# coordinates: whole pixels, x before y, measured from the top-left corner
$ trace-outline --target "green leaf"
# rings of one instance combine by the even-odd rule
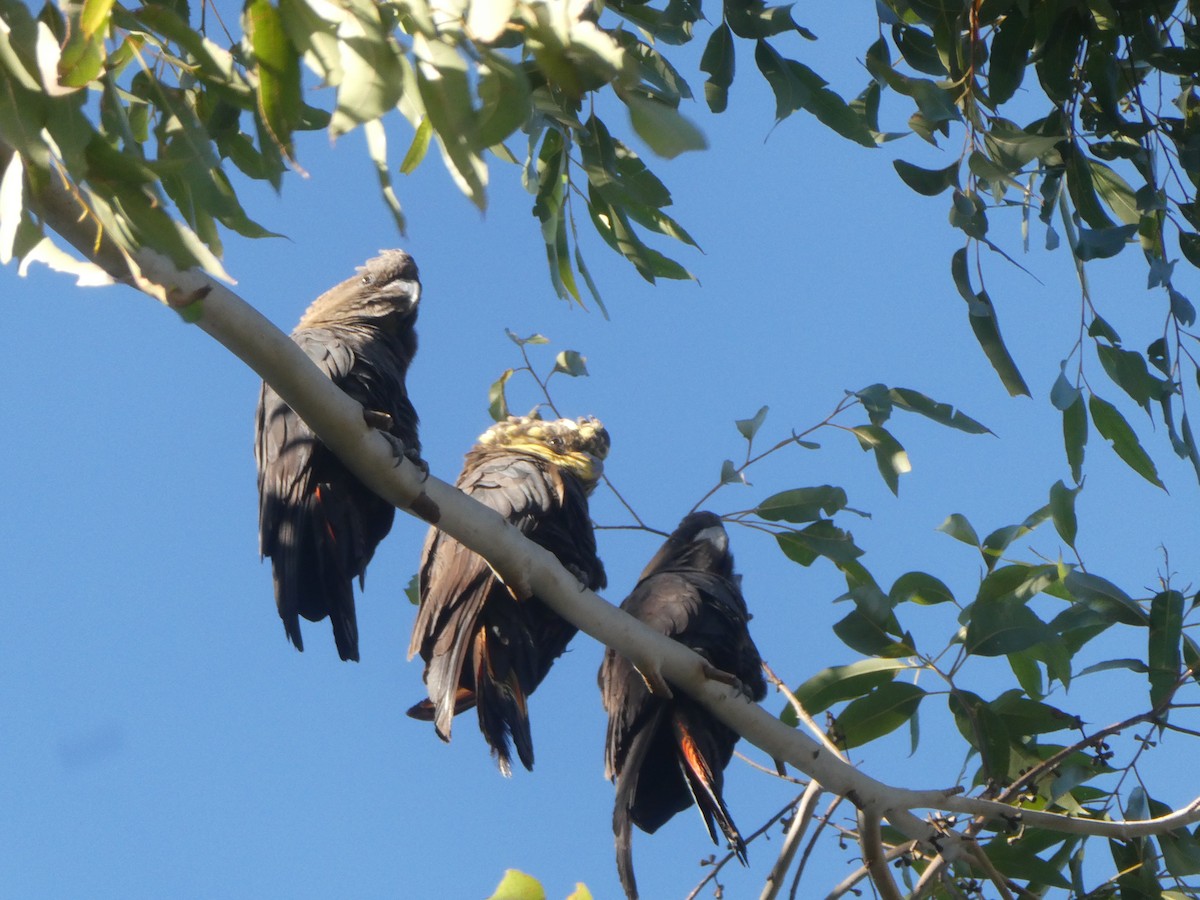
[[[770,496],[759,504],[754,513],[764,519],[771,521],[784,521],[796,523],[810,522],[832,516],[847,505],[848,499],[845,490],[835,486],[824,485],[816,487],[801,488],[784,491]]]
[[[1135,626],[1148,624],[1148,618],[1144,610],[1122,590],[1111,582],[1102,577],[1074,569],[1063,580],[1063,585],[1073,597],[1112,621]]]
[[[795,78],[785,59],[764,39],[756,42],[755,57],[756,64],[772,89],[776,102],[775,122],[781,121],[806,104],[808,97],[808,89]]]
[[[754,416],[748,419],[740,420],[735,420],[735,425],[744,438],[751,443],[765,420],[768,411],[768,407],[763,405]]]
[[[414,573],[409,580],[404,590],[405,595],[409,602],[414,606],[420,606],[419,581],[419,574]]]
[[[1158,706],[1172,694],[1179,680],[1181,665],[1181,643],[1184,608],[1184,597],[1179,591],[1167,590],[1158,594],[1151,600],[1149,618],[1148,651],[1150,698],[1152,706]]]
[[[986,215],[986,204],[976,191],[965,192],[955,189],[952,195],[952,203],[949,215],[949,223],[964,232],[968,237],[980,240],[984,239],[988,229],[988,223]]]
[[[848,665],[826,668],[812,676],[795,690],[794,694],[806,712],[811,716],[819,715],[835,703],[860,697],[872,690],[893,680],[900,671],[910,668],[909,664],[902,660],[886,659],[866,659]],[[799,723],[790,704],[784,708],[781,718],[785,723],[794,726]]]
[[[1063,431],[1066,456],[1071,469],[1072,477],[1078,484],[1082,479],[1082,467],[1088,434],[1088,417],[1086,405],[1081,392],[1068,407],[1063,410]]]
[[[1114,224],[1097,197],[1092,176],[1091,162],[1080,147],[1072,141],[1064,146],[1063,158],[1065,165],[1065,179],[1071,199],[1077,212],[1092,229],[1107,232],[1114,228]],[[1107,239],[1097,238],[1100,242],[1117,240],[1116,236],[1110,235]],[[1123,247],[1124,237],[1119,242]],[[1130,226],[1121,226],[1122,230]],[[1120,246],[1114,252],[1119,252]]]
[[[89,33],[85,27],[71,29],[61,52],[57,65],[58,82],[64,87],[85,87],[98,77],[103,70],[106,52],[103,34]],[[101,25],[106,25],[102,18]]]
[[[262,119],[280,151],[290,160],[294,155],[292,133],[300,123],[302,103],[299,56],[288,38],[278,9],[267,0],[248,0],[245,13],[247,33],[255,54],[259,84],[257,95]]]
[[[511,368],[506,370],[490,387],[488,392],[489,406],[489,414],[494,421],[502,421],[510,415],[505,392],[506,383],[515,372]]]
[[[1006,597],[1014,597],[1023,602],[1053,586],[1060,579],[1057,565],[1046,564],[1037,566],[1024,563],[1014,563],[995,569],[982,580],[975,600],[984,602]]]
[[[1072,884],[1064,875],[1060,867],[1037,856],[1034,851],[1021,842],[1010,842],[1007,838],[1001,837],[987,843],[983,848],[988,858],[1000,873],[1011,879],[1070,890]]]
[[[1109,848],[1118,873],[1116,880],[1120,892],[1118,896],[1132,900],[1148,900],[1166,897],[1155,875],[1158,865],[1149,840],[1144,838],[1136,838],[1125,841],[1114,839],[1109,840]],[[1132,808],[1126,808],[1126,814],[1131,818],[1140,818]]]
[[[79,22],[80,27],[83,33],[89,36],[93,36],[107,28],[111,11],[114,5],[114,0],[84,0]]]
[[[479,42],[490,44],[494,43],[502,37],[508,25],[516,6],[516,0],[492,0],[492,2],[470,4],[467,14],[466,27],[472,38]]]
[[[723,22],[713,32],[706,44],[700,63],[700,69],[710,75],[705,84],[705,99],[712,113],[724,113],[728,102],[728,90],[732,83],[735,71],[735,56],[732,33],[727,23]]]
[[[826,87],[827,82],[808,67],[794,60],[786,59],[785,64],[793,79],[808,91],[802,107],[812,114],[823,124],[842,137],[870,149],[875,149],[877,145],[876,138],[868,124],[864,112],[854,105],[848,103],[839,95]]]
[[[506,328],[505,332],[509,339],[518,346],[535,345],[545,345],[550,343],[550,339],[539,333],[535,333],[527,337],[521,337]]]
[[[881,426],[891,416],[893,405],[893,400],[886,385],[877,383],[855,392],[855,396],[860,400],[872,424]]]
[[[586,357],[573,350],[564,350],[557,354],[553,372],[561,372],[572,377],[586,376],[589,374],[586,367]]]
[[[1088,327],[1088,335],[1092,337],[1098,337],[1103,339],[1114,345],[1121,345],[1121,339],[1119,335],[1105,319],[1097,314],[1092,319]]]
[[[442,42],[429,40],[420,34],[413,36],[413,48],[418,60],[416,82],[426,115],[430,120],[448,170],[461,191],[480,209],[486,208],[487,170],[477,150],[479,143],[476,113],[472,105],[472,97],[466,62],[458,52]],[[341,95],[339,91],[339,113],[341,109]]]
[[[1000,21],[994,35],[988,61],[988,90],[991,103],[998,107],[1012,98],[1022,83],[1029,54],[1035,39],[1032,22],[1017,9],[1013,7]]]
[[[488,900],[546,900],[546,894],[540,883],[532,877],[516,869],[508,869],[495,890]]]
[[[961,248],[952,255],[951,273],[953,280],[961,295],[968,305],[970,324],[978,342],[1006,388],[1012,396],[1023,395],[1029,396],[1030,392],[1001,338],[994,308],[985,290],[975,293],[969,279],[966,248]]]
[[[1050,498],[1049,503],[1052,519],[1059,535],[1068,546],[1074,548],[1077,531],[1077,521],[1075,511],[1075,498],[1081,488],[1067,488],[1063,481],[1059,480],[1050,488]]]
[[[941,78],[949,75],[943,63],[934,36],[916,27],[894,27],[892,34],[897,47],[905,61],[915,70]]]
[[[632,126],[637,133],[657,155],[670,159],[685,152],[707,149],[708,143],[702,131],[675,108],[658,99],[636,91],[621,92],[621,97],[628,109]]]
[[[1166,395],[1166,384],[1149,372],[1145,358],[1139,353],[1097,342],[1096,351],[1108,376],[1135,401],[1149,412],[1151,400],[1162,400]]]
[[[1003,119],[997,119],[988,130],[983,138],[990,157],[1008,172],[1016,173],[1023,169],[1028,163],[1053,151],[1062,140],[1064,136],[1033,134],[1028,132],[1013,123]]]
[[[727,459],[723,461],[720,474],[720,484],[737,484],[749,485],[743,473],[739,471],[733,462]]]
[[[1122,225],[1093,229],[1080,227],[1075,252],[1078,258],[1083,261],[1110,258],[1119,254],[1137,233],[1137,225]]]
[[[426,155],[433,132],[433,123],[426,115],[421,121],[415,132],[409,148],[400,166],[400,172],[406,175],[411,174],[420,164]]]
[[[950,515],[936,530],[946,533],[957,540],[972,546],[979,548],[980,542],[975,530],[963,515],[955,513]]]
[[[1094,185],[1099,195],[1118,218],[1129,226],[1137,226],[1140,222],[1142,215],[1133,190],[1127,182],[1115,171],[1102,163],[1092,160],[1090,164]]]
[[[1101,435],[1108,440],[1119,457],[1132,469],[1151,483],[1165,490],[1165,487],[1159,478],[1153,462],[1141,446],[1133,430],[1114,406],[1093,393],[1089,398],[1089,408],[1092,419]]]
[[[880,425],[873,425],[857,426],[850,429],[858,438],[863,450],[874,450],[878,469],[885,482],[894,494],[898,494],[898,477],[911,471],[911,466],[906,451],[892,435]]]
[[[632,263],[643,278],[652,283],[659,277],[681,280],[689,279],[695,280],[693,275],[682,266],[646,245],[633,230],[626,212],[604,198],[594,185],[589,185],[588,210],[596,230],[609,246]]]
[[[1189,232],[1180,231],[1178,238],[1180,249],[1186,259],[1194,266],[1200,268],[1200,234]]]
[[[954,602],[954,597],[951,591],[942,581],[931,575],[916,570],[900,576],[894,583],[889,593],[890,601],[895,604],[911,601],[921,605],[932,605],[947,602]]]
[[[476,150],[499,144],[527,121],[532,112],[528,77],[523,69],[496,55],[490,55],[479,63],[477,90],[481,103],[475,140]],[[471,11],[481,6],[485,7],[491,4],[472,4]]]
[[[735,3],[729,3],[724,10],[726,20],[735,34],[742,38],[759,39],[773,36],[790,31],[798,31],[801,35],[812,39],[811,33],[797,25],[791,15],[792,4],[769,7],[761,0],[741,0]]]
[[[992,434],[990,429],[948,404],[939,402],[919,392],[905,388],[894,388],[889,391],[889,396],[897,407],[907,411],[917,413],[949,427],[971,434]]]
[[[832,730],[835,741],[841,749],[848,749],[866,744],[893,731],[905,723],[915,715],[926,692],[913,683],[890,681],[872,690],[870,694],[853,701],[836,718]]]
[[[979,780],[1007,779],[1010,755],[1010,738],[1004,722],[981,697],[969,691],[953,690],[948,697],[948,705],[959,731],[972,747],[979,752],[982,762],[982,771]]]
[[[1143,660],[1129,658],[1108,660],[1089,666],[1079,671],[1077,677],[1098,672],[1118,669],[1122,669],[1142,674],[1148,673],[1149,668]]]
[[[13,257],[15,243],[18,227],[22,222],[24,206],[23,201],[24,169],[23,159],[20,153],[14,153],[0,180],[0,265],[7,265]]]
[[[904,658],[912,655],[916,651],[907,638],[902,641],[895,640],[883,626],[859,609],[855,609],[833,626],[834,633],[850,648],[866,656],[875,656],[883,658]]]
[[[901,179],[911,189],[924,196],[935,196],[950,188],[959,188],[959,163],[955,162],[943,169],[925,169],[901,160],[894,160],[893,165]]]
[[[776,534],[776,541],[787,556],[802,565],[809,565],[816,555],[825,557],[839,565],[850,564],[864,553],[854,543],[852,535],[848,532],[835,526],[829,520],[819,520],[801,530]]]
[[[1185,879],[1189,876],[1200,874],[1200,841],[1195,833],[1188,832],[1186,828],[1179,828],[1156,836],[1163,856],[1163,861],[1169,873],[1177,879]],[[1152,799],[1149,804],[1151,815],[1157,817],[1169,814],[1171,810],[1166,805]],[[1186,900],[1186,894],[1179,893],[1178,900]],[[1162,897],[1167,898],[1169,893],[1164,893]]]
[[[1079,387],[1073,384],[1066,378],[1065,371],[1067,360],[1060,362],[1060,372],[1051,388],[1050,399],[1053,406],[1061,411],[1065,410],[1077,401],[1082,393]]]
[[[1058,635],[1019,599],[1013,596],[1005,596],[981,602],[977,601],[969,607],[970,615],[964,645],[969,654],[983,656],[998,656],[1021,651],[1043,642],[1055,640]]]
[[[383,125],[378,119],[364,124],[364,130],[368,151],[368,155],[375,166],[382,196],[392,215],[398,229],[403,234],[406,229],[406,222],[399,199],[395,193],[391,178],[390,168],[387,158],[386,133]]]
[[[1021,691],[1009,690],[992,702],[991,707],[1005,723],[1008,733],[1014,738],[1020,738],[1082,727],[1082,721],[1077,717],[1045,703],[1022,696]]]

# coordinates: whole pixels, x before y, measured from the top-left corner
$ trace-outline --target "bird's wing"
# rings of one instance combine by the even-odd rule
[[[264,381],[256,413],[256,457],[260,503],[260,553],[265,556],[273,554],[284,502],[306,496],[310,491],[311,463],[316,439],[312,431]],[[292,338],[331,380],[338,384],[353,370],[355,359],[353,350],[328,329],[304,329],[293,333]]]
[[[426,682],[429,696],[437,708],[434,718],[439,734],[448,739],[455,708],[462,708],[457,693],[463,666],[485,601],[499,580],[483,558],[443,533],[432,530],[424,548],[419,578],[421,602],[409,650],[410,656],[418,652],[426,661]],[[562,500],[544,466],[532,458],[516,454],[487,455],[471,454],[457,486],[526,532],[532,528],[541,513],[556,508]]]

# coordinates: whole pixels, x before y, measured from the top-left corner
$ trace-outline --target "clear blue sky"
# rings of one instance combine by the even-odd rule
[[[83,290],[38,268],[21,280],[12,265],[0,273],[6,332],[0,410],[0,569],[2,573],[0,893],[10,897],[486,897],[508,866],[539,876],[553,899],[583,880],[598,899],[620,896],[610,842],[611,786],[603,778],[604,720],[594,679],[603,648],[581,635],[531,702],[537,769],[501,778],[468,716],[459,719],[449,747],[403,711],[423,694],[419,665],[404,661],[414,611],[402,593],[416,567],[424,526],[402,515],[373,560],[359,608],[362,663],[339,663],[326,623],[305,626],[305,654],[287,644],[274,608],[269,567],[258,562],[252,426],[258,379],[219,345],[129,288]],[[299,144],[308,179],[288,175],[282,201],[251,187],[244,197],[252,215],[288,240],[228,240],[226,263],[244,297],[289,331],[308,302],[382,247],[405,246],[422,267],[421,347],[409,382],[431,471],[450,481],[487,419],[487,386],[519,357],[503,331],[546,333],[553,345],[533,350],[543,368],[565,347],[587,355],[591,378],[554,383],[563,411],[601,416],[614,439],[607,472],[647,521],[668,530],[716,480],[722,459],[745,453],[733,421],[770,405],[763,443],[822,420],[844,393],[877,382],[914,388],[964,408],[998,436],[969,437],[908,416],[892,422],[914,465],[894,499],[850,434],[823,432],[820,451],[791,450],[752,472],[753,488],[724,488],[707,506],[720,513],[747,508],[779,489],[837,483],[872,519],[844,518],[881,584],[915,568],[940,576],[965,603],[978,587],[979,556],[934,529],[951,513],[964,513],[982,533],[1024,519],[1066,473],[1058,417],[1045,398],[1078,323],[1078,288],[1063,250],[1020,257],[1041,282],[990,258],[989,287],[1034,399],[1009,399],[975,343],[948,269],[959,239],[946,223],[948,197],[921,199],[895,177],[890,158],[943,167],[955,157],[910,138],[874,152],[844,142],[801,113],[772,130],[773,101],[744,51],[726,116],[712,117],[700,101],[687,110],[707,132],[712,149],[668,163],[648,160],[675,192],[675,214],[706,251],[658,245],[693,269],[702,283],[648,285],[590,234],[584,245],[612,321],[554,299],[537,230],[515,168],[495,163],[486,217],[457,194],[435,153],[398,187],[411,230],[396,236],[357,132],[332,147],[319,135]],[[1089,567],[1136,594],[1154,588],[1166,548],[1180,587],[1200,581],[1194,476],[1090,363],[1094,385],[1138,424],[1172,493],[1151,488],[1091,436],[1079,545]],[[848,608],[831,603],[845,588],[833,565],[794,566],[763,536],[739,529],[731,534],[759,648],[790,684],[857,657],[828,631]],[[798,12],[821,40],[787,47],[852,97],[867,81],[857,60],[875,35],[870,3]],[[681,897],[705,874],[696,861],[716,851],[691,810],[654,836],[634,835],[635,862],[645,898]],[[907,732],[857,758],[872,775],[916,788],[956,783],[963,758],[940,753],[945,703],[930,697],[919,752],[909,758]],[[1158,318],[1140,263],[1131,258],[1091,265],[1092,290],[1102,311],[1136,347],[1149,343]],[[748,834],[797,792],[735,759],[726,792],[736,822]],[[633,531],[599,533],[613,603],[621,600],[660,539]],[[1078,682],[1067,699],[1098,725],[1145,708],[1144,688],[1122,694],[1116,673]],[[726,897],[755,896],[779,843],[752,843],[750,870],[725,868]],[[827,840],[800,893],[824,892],[857,864]],[[1172,767],[1171,737],[1153,765],[1155,794],[1173,802],[1198,791]],[[952,614],[938,607],[906,619],[931,648],[953,632]],[[984,697],[1004,689],[1007,668],[979,664],[963,680]],[[1014,546],[1014,556],[1061,551],[1050,525]],[[629,524],[617,501],[601,489],[592,507],[600,525]],[[993,219],[993,236],[1019,253],[1017,214]],[[531,381],[513,379],[509,398],[517,411],[538,401]],[[410,136],[397,116],[389,124],[397,163]],[[1082,662],[1145,650],[1108,644]],[[1200,295],[1192,272],[1176,274],[1183,292]]]

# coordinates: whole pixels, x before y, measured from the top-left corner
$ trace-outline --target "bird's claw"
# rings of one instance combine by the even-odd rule
[[[749,699],[753,699],[752,693],[744,683],[734,675],[718,668],[706,661],[702,661],[702,672],[706,679],[716,681],[728,685]]]
[[[394,420],[392,416],[386,412],[364,408],[363,411],[363,417],[365,424],[369,427],[388,433],[394,425]]]
[[[418,448],[405,448],[403,455],[418,468],[422,475],[421,481],[423,483],[428,480],[430,473],[430,468],[427,462],[421,458]]]

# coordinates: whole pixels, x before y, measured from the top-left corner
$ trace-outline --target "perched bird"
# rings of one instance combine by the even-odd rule
[[[363,582],[367,565],[393,523],[394,508],[358,481],[268,385],[263,383],[256,415],[255,456],[258,470],[260,553],[271,558],[276,602],[288,638],[298,650],[304,650],[298,616],[317,622],[329,616],[340,659],[358,661],[359,653],[352,580]],[[331,380],[362,405],[368,422],[400,440],[407,456],[419,458],[418,417],[407,393],[405,378],[417,348],[416,323],[421,287],[414,259],[401,250],[389,250],[367,261],[353,276],[320,295],[305,312],[291,337]]]
[[[438,529],[431,529],[424,547],[419,572],[420,604],[408,655],[420,654],[425,663],[424,677],[429,697],[407,711],[414,718],[433,721],[438,735],[449,742],[453,716],[475,706],[482,733],[505,776],[511,773],[511,743],[525,768],[532,769],[534,756],[527,709],[527,697],[536,689],[578,630],[535,597],[517,598],[483,559]],[[499,513],[531,539],[548,550],[589,589],[601,589],[607,578],[597,552],[587,499],[600,477],[610,443],[605,427],[595,418],[547,420],[515,416],[491,426],[468,453],[456,486]]]
[[[714,820],[743,864],[746,860],[746,847],[722,799],[723,775],[739,736],[691,698],[679,692],[669,699],[653,695],[633,665],[610,648],[605,655],[598,679],[604,706],[609,715],[606,746],[606,777],[615,781],[616,793],[613,821],[618,871],[626,895],[633,900],[638,896],[632,862],[631,824],[651,834],[679,812],[696,803],[714,844],[718,840]],[[710,512],[697,512],[687,515],[649,563],[621,608],[650,627],[695,650],[713,667],[733,677],[756,702],[767,694],[760,655],[747,630],[748,613],[721,520]]]

